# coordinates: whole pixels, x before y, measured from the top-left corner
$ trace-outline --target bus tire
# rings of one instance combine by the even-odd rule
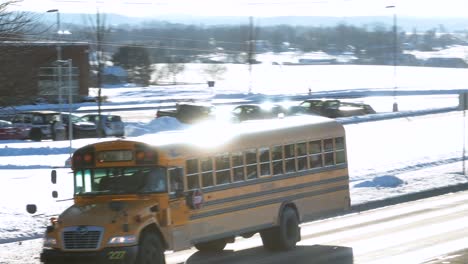
[[[41,141],[43,136],[42,133],[41,129],[39,128],[32,128],[30,132],[30,136],[31,140],[36,141]]]
[[[160,238],[156,233],[152,232],[147,232],[142,235],[143,236],[140,241],[139,249],[136,264],[165,264],[164,248]]]
[[[275,234],[279,233],[279,228],[277,227],[271,227],[273,228],[266,229],[261,231],[260,234],[262,241],[263,245],[265,249],[273,251],[278,250],[278,242],[276,236],[275,238]]]
[[[295,210],[287,206],[281,214],[280,225],[276,227],[271,228],[261,231],[260,233],[264,247],[269,250],[290,250],[295,248],[296,244],[300,239],[300,234],[299,221],[297,216]]]
[[[198,243],[194,245],[196,249],[202,252],[218,252],[224,250],[225,247],[227,243],[228,242],[224,239],[220,239],[218,240],[210,241],[208,242]]]

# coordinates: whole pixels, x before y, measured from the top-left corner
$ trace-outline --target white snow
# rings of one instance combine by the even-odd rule
[[[465,128],[466,118],[461,111],[457,111],[458,97],[453,94],[435,94],[441,91],[448,92],[467,88],[465,81],[468,70],[462,69],[399,67],[398,72],[398,89],[412,92],[413,96],[391,96],[365,97],[358,99],[370,104],[378,111],[379,115],[354,118],[338,119],[346,125],[348,160],[352,203],[355,204],[438,187],[467,182],[468,178],[463,173],[463,156],[466,133]],[[250,83],[246,65],[234,65],[225,78],[217,83],[214,89],[208,88],[203,77],[194,65],[189,65],[189,70],[177,80],[203,83],[196,85],[181,85],[159,86],[145,88],[128,85],[103,89],[103,93],[109,100],[103,107],[154,105],[154,109],[143,114],[127,111],[126,135],[137,140],[142,136],[168,130],[183,129],[189,127],[172,118],[152,119],[158,105],[168,104],[168,100],[189,99],[211,99],[217,102],[248,99],[277,98],[287,95],[307,94],[308,88],[312,87],[312,92],[324,95],[342,92],[350,96],[382,90],[390,90],[393,85],[393,67],[375,66],[284,66],[258,65],[254,67],[252,83]],[[11,140],[0,142],[0,244],[34,238],[42,236],[48,219],[71,204],[72,190],[72,178],[68,168],[58,168],[58,185],[52,185],[49,177],[52,167],[63,167],[70,154],[69,141],[48,141],[38,142]],[[376,116],[392,117],[418,111],[443,108],[453,107],[452,111],[444,111],[436,114],[405,117],[378,121],[374,120]],[[74,140],[72,144],[73,149],[101,140],[112,140],[112,138]],[[26,214],[26,204],[37,204],[38,212],[33,215]],[[401,112],[391,114],[391,105],[396,98]],[[62,201],[58,202],[50,196],[53,190],[57,190]],[[82,105],[81,109],[95,107],[91,102]],[[251,95],[247,93],[249,85],[254,88]],[[433,91],[433,95],[420,95],[426,91]],[[355,123],[360,120],[369,122]]]

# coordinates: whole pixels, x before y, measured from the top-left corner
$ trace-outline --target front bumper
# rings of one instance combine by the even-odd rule
[[[44,263],[83,263],[90,264],[94,263],[105,264],[126,264],[135,263],[137,256],[138,250],[138,246],[130,246],[128,247],[122,247],[106,248],[100,251],[83,251],[79,252],[73,251],[63,251],[56,249],[43,249],[43,250],[40,256],[40,261]]]

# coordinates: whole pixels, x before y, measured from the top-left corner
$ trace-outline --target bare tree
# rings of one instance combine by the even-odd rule
[[[129,45],[120,47],[117,51],[112,57],[113,62],[117,65],[122,67],[127,70],[130,80],[135,83],[145,86],[149,85],[153,68],[151,67],[151,63],[149,53],[147,49],[141,46],[137,45]]]
[[[167,77],[169,74],[167,66],[163,65],[164,66],[158,66],[157,64],[153,64],[152,67],[152,73],[153,71],[152,78],[152,83],[157,85],[161,79],[167,78]]]
[[[176,79],[178,74],[183,72],[184,70],[185,72],[185,64],[179,63],[169,63],[166,65],[168,73],[170,73],[172,76],[173,80],[173,84],[176,84],[177,82],[177,80]]]
[[[223,77],[221,77],[227,70],[226,66],[225,66],[221,64],[208,64],[203,68],[203,72],[210,77],[210,81],[213,81],[221,79]]]
[[[37,22],[37,17],[27,12],[22,12],[10,11],[9,8],[14,5],[23,1],[21,0],[9,0],[0,2],[0,41],[15,40],[23,40],[25,35],[35,32],[38,25]]]

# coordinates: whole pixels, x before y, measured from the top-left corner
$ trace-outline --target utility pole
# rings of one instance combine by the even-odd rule
[[[254,29],[253,18],[251,15],[249,18],[249,32],[248,51],[248,55],[249,75],[249,88],[248,93],[250,94],[252,91],[252,65],[254,58]]]
[[[98,104],[98,114],[99,120],[97,123],[98,136],[99,138],[103,136],[102,129],[103,131],[102,124],[102,112],[101,108],[102,102],[102,88],[101,90],[102,84],[102,78],[103,64],[102,62],[103,58],[102,43],[103,39],[104,29],[103,21],[101,21],[101,15],[97,9],[96,14],[96,40],[97,44],[96,51],[97,66],[98,64],[97,75],[98,96],[97,100]]]
[[[396,6],[392,5],[390,6],[386,6],[386,8],[392,8],[394,9],[393,18],[393,49],[394,47],[393,56],[393,82],[394,80],[393,97],[394,101],[393,106],[393,112],[398,112],[398,105],[396,99],[397,82],[396,80],[398,60],[398,38],[397,23]]]

